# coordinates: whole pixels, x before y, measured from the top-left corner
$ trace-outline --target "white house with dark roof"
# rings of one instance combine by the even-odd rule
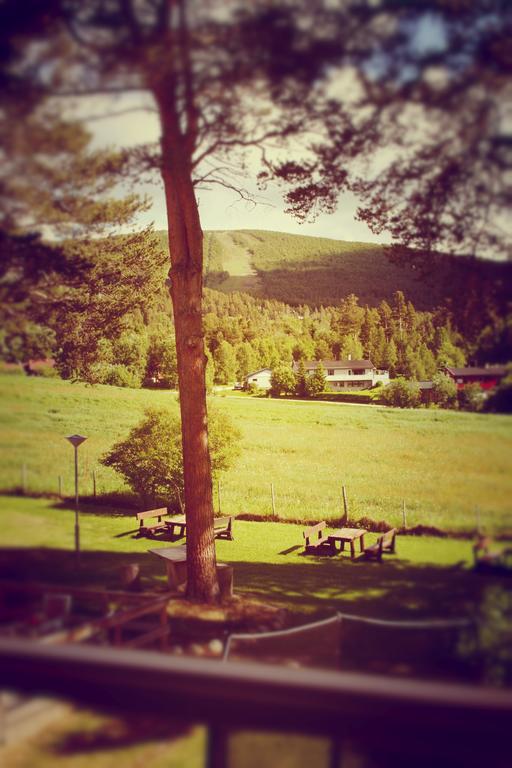
[[[256,385],[258,389],[267,390],[271,387],[272,368],[263,368],[246,375],[243,380],[244,388],[248,388],[252,384]]]
[[[347,389],[368,389],[380,382],[384,385],[389,383],[389,372],[384,370],[378,370],[370,360],[358,360],[347,359],[341,360],[303,361],[308,376],[314,372],[320,361],[325,371],[327,385],[332,389],[337,391]],[[299,363],[295,362],[293,366],[294,371],[298,371]]]

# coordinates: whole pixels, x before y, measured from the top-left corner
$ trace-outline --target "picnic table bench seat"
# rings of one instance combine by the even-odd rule
[[[323,521],[302,531],[305,542],[305,554],[333,554],[333,547],[329,537],[325,534],[326,522]]]
[[[233,540],[233,516],[214,517],[214,534],[215,538],[224,538],[229,540]],[[186,528],[187,524],[185,515],[180,515],[180,516],[169,519],[165,521],[165,526],[172,536],[182,537],[186,535]]]
[[[233,526],[233,516],[223,516],[221,517],[214,518],[214,534],[215,538],[233,540],[233,534],[232,530]]]
[[[372,559],[380,562],[384,553],[394,554],[396,550],[396,546],[395,542],[396,538],[396,529],[393,528],[378,537],[377,541],[364,549],[363,556],[367,559]]]
[[[167,522],[164,518],[168,517],[168,511],[167,507],[157,509],[149,510],[137,513],[136,518],[139,525],[139,536],[149,536],[159,530],[165,530],[167,526]],[[147,522],[148,520],[154,522]]]

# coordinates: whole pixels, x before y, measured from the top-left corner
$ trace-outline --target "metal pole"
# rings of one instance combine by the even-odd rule
[[[78,446],[74,446],[75,466],[75,549],[76,561],[78,565],[80,562],[80,543],[79,520],[79,512],[78,507],[79,503],[78,488]]]
[[[347,495],[346,491],[346,487],[342,484],[343,507],[344,505],[344,524],[348,524],[348,517],[349,513]]]

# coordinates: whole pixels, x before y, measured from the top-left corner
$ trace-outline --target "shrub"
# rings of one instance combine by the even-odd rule
[[[143,504],[161,502],[175,510],[183,508],[183,469],[180,415],[158,408],[149,408],[141,421],[130,432],[126,438],[118,442],[101,459],[102,464],[120,473],[131,488],[140,498]],[[209,442],[213,476],[215,477],[230,466],[238,455],[240,434],[227,415],[209,406]]]
[[[476,412],[482,409],[484,402],[485,396],[483,391],[478,383],[469,383],[457,392],[459,408],[463,410]]]
[[[443,373],[437,373],[432,380],[432,388],[431,392],[432,398],[432,402],[443,408],[454,408],[457,404],[457,388],[456,384],[451,377]]]
[[[109,365],[103,383],[108,384],[113,386],[135,388],[140,388],[142,376],[141,372],[132,369],[122,364]]]
[[[271,385],[270,392],[273,397],[278,397],[282,394],[293,394],[295,391],[296,382],[294,373],[289,365],[280,364],[273,370],[271,378]]]
[[[485,403],[485,410],[488,411],[502,413],[512,413],[512,374],[504,378],[497,389],[490,395]]]
[[[246,385],[245,390],[251,395],[257,395],[261,394],[262,391],[258,386],[256,382],[251,382]]]
[[[381,401],[387,405],[395,406],[403,408],[419,407],[421,401],[419,384],[413,381],[409,381],[399,376],[389,384],[384,390],[381,396]]]

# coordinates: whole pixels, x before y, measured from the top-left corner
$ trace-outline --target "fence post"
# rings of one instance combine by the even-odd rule
[[[348,517],[349,513],[347,495],[346,491],[346,487],[342,484],[343,507],[344,505],[344,523],[345,525],[348,521]]]
[[[92,472],[93,492],[93,496],[95,499],[97,494],[96,481],[96,474],[94,469]]]
[[[62,498],[62,477],[60,474],[58,477],[58,494],[59,498]]]
[[[25,495],[27,490],[27,470],[26,463],[23,463],[21,469],[21,489],[22,495]]]
[[[220,480],[217,481],[218,502],[218,510],[220,516],[221,514],[221,487]]]
[[[275,484],[271,483],[271,490],[272,504],[272,508],[273,516],[275,519],[276,515],[275,500],[274,485]]]
[[[479,506],[475,506],[476,526],[476,533],[479,534],[481,529],[480,522],[480,510]]]
[[[402,504],[402,510],[403,524],[403,528],[406,529],[407,527],[406,507],[405,499],[403,499]]]

